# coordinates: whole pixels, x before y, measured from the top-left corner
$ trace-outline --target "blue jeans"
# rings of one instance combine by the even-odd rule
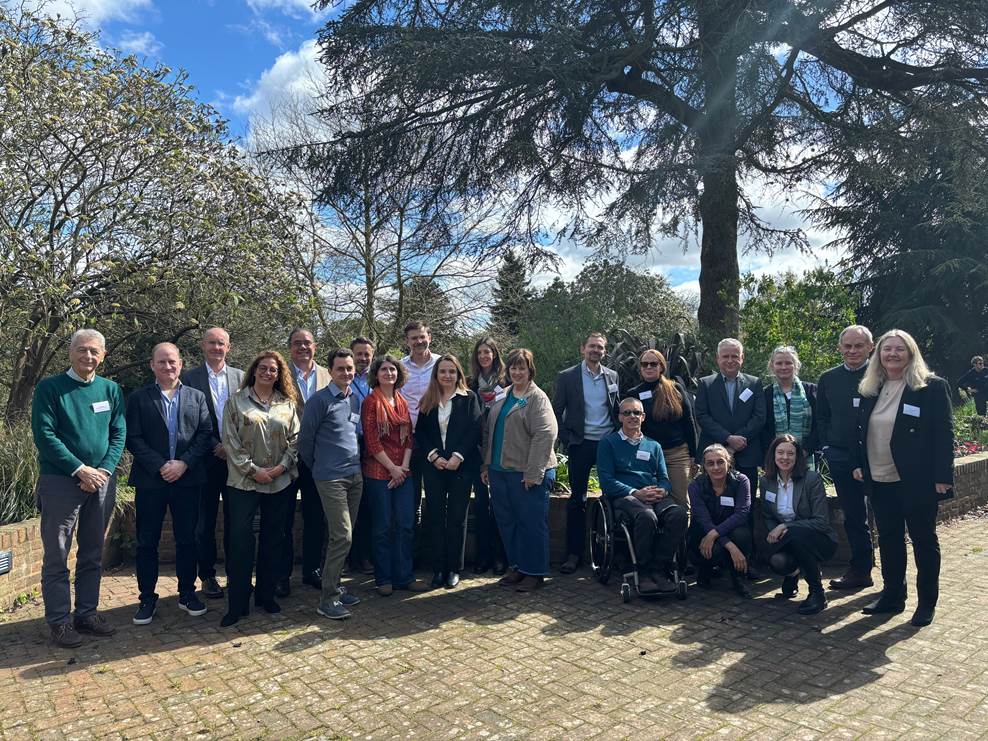
[[[414,580],[412,560],[412,544],[414,520],[414,492],[412,479],[410,475],[402,485],[394,489],[388,489],[388,481],[364,477],[364,494],[371,512],[372,526],[372,545],[375,569],[375,582],[378,586],[389,585],[404,587]]]
[[[847,451],[833,447],[827,447],[824,454],[837,494],[839,503],[843,513],[844,527],[851,551],[850,568],[859,574],[869,575],[874,564],[872,537],[868,521],[867,503],[862,483],[855,480],[852,475],[852,462]]]
[[[522,472],[497,470],[490,468],[489,474],[491,502],[505,548],[509,565],[525,575],[544,576],[549,574],[549,530],[548,525],[549,495],[552,484],[555,480],[555,469],[548,469],[540,485],[528,489],[524,489]]]

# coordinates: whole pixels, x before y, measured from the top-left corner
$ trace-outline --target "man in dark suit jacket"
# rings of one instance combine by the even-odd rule
[[[182,384],[198,390],[204,394],[212,426],[210,453],[205,456],[206,482],[201,489],[196,541],[198,575],[202,585],[202,593],[208,598],[222,598],[224,593],[216,578],[215,566],[217,558],[216,527],[220,499],[226,487],[228,473],[225,450],[220,439],[223,411],[227,399],[242,386],[244,371],[227,365],[226,359],[231,347],[229,334],[222,327],[212,327],[205,332],[201,344],[204,360],[203,365],[182,374]],[[224,526],[224,554],[228,529]],[[226,508],[224,508],[224,523],[226,523]]]
[[[155,589],[158,576],[158,547],[166,508],[170,510],[174,532],[180,608],[194,616],[203,615],[207,610],[195,594],[196,567],[195,536],[200,488],[206,481],[204,458],[209,453],[212,429],[205,396],[200,391],[182,385],[180,379],[182,361],[177,347],[170,343],[159,343],[152,351],[151,367],[156,380],[132,393],[127,402],[127,447],[134,456],[129,481],[136,489],[137,550],[136,567],[141,602],[133,621],[137,626],[152,622],[158,598]]]
[[[696,415],[700,428],[697,463],[702,465],[702,450],[714,443],[723,444],[734,454],[736,470],[748,477],[753,497],[758,483],[758,467],[763,464],[764,455],[760,437],[766,418],[765,396],[761,382],[757,377],[740,372],[744,357],[743,347],[739,339],[725,338],[717,345],[717,363],[719,372],[700,379],[696,403]],[[756,579],[760,576],[753,563],[749,565],[748,579]],[[749,525],[753,525],[753,518],[749,515]]]
[[[619,386],[617,372],[602,366],[601,362],[606,353],[606,337],[597,331],[589,334],[580,349],[584,361],[560,372],[555,383],[552,404],[559,431],[559,439],[569,457],[568,468],[571,492],[567,507],[566,559],[560,568],[561,573],[568,574],[575,572],[582,558],[585,546],[585,518],[587,490],[590,472],[596,462],[598,441],[618,427]]]

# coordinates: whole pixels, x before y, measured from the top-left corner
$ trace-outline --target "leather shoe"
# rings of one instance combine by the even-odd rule
[[[783,578],[781,590],[777,596],[781,599],[792,599],[798,594],[798,575],[788,575]]]
[[[388,584],[376,586],[376,590],[379,595],[386,597],[392,595],[393,591],[392,585]]]
[[[817,591],[811,591],[807,599],[802,602],[797,611],[800,615],[809,615],[816,614],[824,610],[827,606],[828,602],[822,588]]]
[[[904,599],[900,599],[889,597],[883,595],[876,600],[864,606],[861,613],[868,615],[885,614],[897,614],[903,612],[905,608]]]
[[[239,621],[240,615],[233,612],[229,612],[223,616],[220,622],[220,627],[229,627],[233,625]]]
[[[509,587],[515,585],[523,579],[524,575],[520,572],[514,569],[512,569],[503,576],[498,582],[499,585]]]
[[[439,588],[444,586],[446,581],[445,573],[436,571],[433,575],[430,585],[433,588]]]
[[[836,590],[851,590],[864,588],[873,586],[873,580],[870,575],[852,571],[848,571],[838,579],[834,579],[829,582],[830,588]]]
[[[266,600],[255,599],[255,606],[260,607],[270,614],[276,614],[281,612],[280,606],[274,599]]]
[[[302,583],[317,589],[322,590],[321,570],[317,569],[307,575],[303,576]]]
[[[479,561],[479,560],[474,563],[473,569],[473,573],[477,575],[483,574],[490,570],[492,565],[490,561]]]
[[[445,587],[449,589],[455,588],[460,582],[460,575],[456,572],[449,572],[446,579]]]
[[[933,621],[935,614],[935,606],[918,605],[910,621],[911,624],[916,627],[924,627],[930,625]]]
[[[536,591],[543,586],[543,577],[540,576],[524,575],[522,579],[518,583],[515,591],[524,593]]]
[[[215,577],[208,577],[201,580],[201,591],[204,596],[208,598],[222,598],[224,595],[224,591]]]
[[[733,587],[737,595],[743,599],[749,600],[752,599],[752,594],[748,589],[742,577],[735,572],[733,572],[732,577]]]
[[[287,597],[291,594],[290,579],[284,578],[276,581],[274,588],[274,596],[281,598]]]
[[[579,565],[579,558],[574,555],[569,555],[559,569],[560,573],[567,575],[575,573]]]
[[[748,567],[746,574],[747,581],[759,581],[765,578],[761,572],[753,563],[749,562]]]

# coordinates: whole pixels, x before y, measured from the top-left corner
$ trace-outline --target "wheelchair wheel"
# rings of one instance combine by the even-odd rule
[[[679,600],[685,600],[687,596],[688,588],[687,583],[685,579],[681,579],[677,585],[677,590],[676,595]]]
[[[630,603],[632,598],[632,589],[630,583],[624,582],[621,587],[621,591],[622,599],[625,604]]]
[[[595,577],[601,584],[606,585],[610,579],[614,556],[614,545],[613,522],[608,505],[603,499],[599,499],[594,502],[591,522],[590,543],[591,566]]]

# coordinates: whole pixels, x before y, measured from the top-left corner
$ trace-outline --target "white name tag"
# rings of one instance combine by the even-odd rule
[[[764,495],[765,500],[769,502],[776,502],[777,495],[776,492],[766,491]]]
[[[503,396],[505,392],[505,388],[504,390],[500,385],[496,385],[493,390],[493,394],[494,393],[496,397],[499,396]]]
[[[636,459],[646,461],[650,460],[650,453],[647,451],[640,450],[636,452]]]
[[[647,390],[640,392],[639,397],[642,400],[652,399],[653,395],[652,391]]]
[[[746,388],[739,394],[738,398],[741,402],[745,402],[749,400],[752,396],[752,392],[750,388]]]
[[[860,397],[853,397],[852,400],[852,405],[855,409],[860,407],[860,401],[861,401]]]
[[[734,497],[720,496],[720,505],[725,506],[734,507]]]
[[[611,393],[617,393],[619,389],[618,388],[618,384],[614,383],[608,385],[608,392]]]
[[[903,414],[919,418],[921,411],[920,407],[908,404],[903,404]]]
[[[108,400],[101,401],[92,403],[92,408],[94,413],[107,412],[111,410],[111,406]]]
[[[360,415],[356,413],[350,413],[349,418],[350,422],[355,424],[359,424],[360,422]]]
[[[506,397],[506,393],[503,389],[501,391],[497,393],[495,397],[495,401],[500,401],[505,399]]]

